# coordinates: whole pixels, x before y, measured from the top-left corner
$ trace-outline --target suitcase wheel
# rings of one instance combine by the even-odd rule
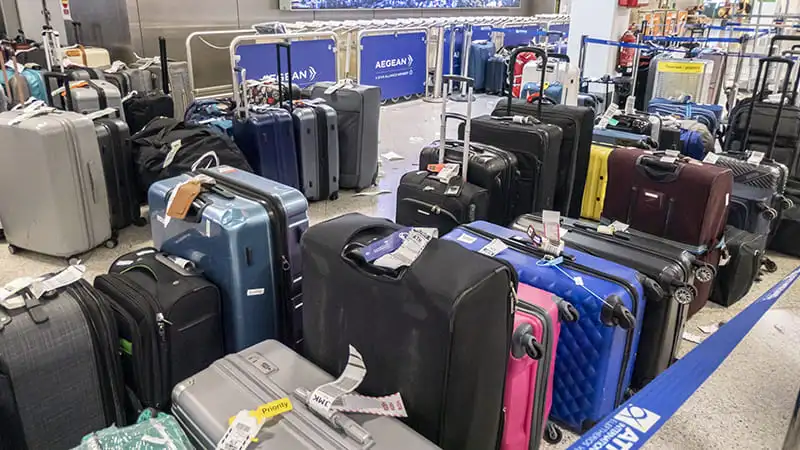
[[[7,248],[8,248],[8,252],[12,255],[13,255],[17,254],[20,250],[19,248],[13,245],[9,244]]]
[[[762,260],[762,265],[766,273],[773,273],[777,271],[778,267],[776,263],[768,257],[764,257]]]
[[[143,227],[147,225],[147,219],[144,217],[138,217],[133,221],[133,225],[137,227]]]
[[[104,242],[104,246],[109,249],[113,249],[114,248],[118,245],[118,241],[115,237]]]
[[[627,330],[632,329],[635,325],[636,319],[627,307],[625,307],[621,299],[615,295],[610,295],[605,301],[600,314],[602,323],[610,327],[618,326]]]
[[[762,211],[762,214],[766,220],[772,221],[778,217],[778,213],[774,208],[768,207]]]
[[[335,200],[337,200],[339,197],[339,193],[338,191],[336,192],[331,193],[328,199],[332,201]]]
[[[678,304],[684,305],[692,303],[697,295],[697,291],[695,287],[690,285],[682,286],[676,289],[674,293],[673,292],[673,297]]]
[[[571,303],[564,301],[560,301],[558,305],[559,313],[559,320],[566,323],[576,322],[579,319],[580,315],[578,311]]]
[[[705,266],[698,267],[695,272],[695,277],[699,282],[703,283],[707,283],[713,280],[716,274],[715,270],[712,266],[704,265]]]
[[[512,347],[511,351],[513,356],[518,359],[527,354],[532,360],[539,360],[543,356],[545,351],[541,343],[536,340],[533,334],[533,327],[529,324],[526,323],[519,326],[514,332],[512,338]]]
[[[549,444],[554,445],[560,443],[563,437],[563,433],[559,427],[552,423],[548,423],[543,437],[545,441]]]
[[[781,198],[781,207],[783,210],[787,210],[793,207],[794,207],[794,202],[789,198],[785,196]]]

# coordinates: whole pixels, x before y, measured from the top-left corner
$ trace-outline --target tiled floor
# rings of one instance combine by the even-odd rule
[[[694,450],[719,449],[780,449],[800,383],[800,283],[789,291],[752,331],[718,370],[648,444],[646,448]],[[440,104],[413,101],[382,108],[380,153],[395,152],[404,158],[392,161],[383,158],[379,186],[359,195],[344,191],[337,201],[316,203],[309,206],[312,223],[352,211],[393,218],[398,180],[405,172],[415,169],[420,148],[438,136]],[[697,327],[728,320],[800,263],[797,259],[772,255],[779,266],[778,272],[765,277],[764,281],[756,285],[747,299],[727,309],[711,304],[690,321],[686,329],[693,334],[704,336]],[[115,257],[135,248],[150,245],[149,228],[129,228],[121,233],[119,246],[112,250],[100,248],[84,257],[90,279],[106,270]],[[0,286],[17,277],[42,273],[63,267],[63,262],[53,258],[25,253],[13,256],[0,250]],[[494,97],[479,97],[474,104],[473,116],[490,111],[496,101]],[[683,355],[696,345],[684,340],[680,348]],[[567,436],[562,444],[547,448],[566,448],[575,437]],[[463,112],[465,104],[452,104],[453,108]],[[454,135],[456,125],[451,123],[448,131]],[[376,195],[367,195],[383,190],[389,191]]]

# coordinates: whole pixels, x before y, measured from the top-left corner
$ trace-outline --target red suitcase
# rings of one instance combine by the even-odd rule
[[[522,77],[524,66],[530,61],[536,59],[536,55],[531,52],[522,52],[524,53],[519,53],[514,62],[514,74],[512,86],[512,96],[516,98],[520,97],[522,81]]]
[[[724,232],[733,184],[733,176],[730,169],[707,164],[685,157],[669,157],[662,153],[657,153],[631,148],[618,148],[608,157],[608,181],[602,217],[627,223],[634,229],[690,245],[705,246],[710,249],[717,245]]]

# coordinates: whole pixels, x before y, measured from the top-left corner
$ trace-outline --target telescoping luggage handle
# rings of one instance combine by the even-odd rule
[[[74,104],[70,86],[70,80],[68,74],[59,72],[42,72],[42,76],[45,86],[51,85],[47,82],[51,79],[55,80],[57,86],[61,86],[63,84],[66,100],[66,111],[74,111]],[[54,107],[53,95],[48,92],[47,95],[47,102],[50,107]]]
[[[512,53],[509,60],[508,71],[507,75],[509,82],[509,84],[512,88],[514,84],[514,67],[518,56],[522,53],[534,53],[541,62],[544,68],[546,67],[548,58],[547,52],[541,48],[529,46],[525,46],[523,47],[517,47]],[[541,101],[544,97],[544,87],[546,79],[546,70],[542,70],[539,93],[538,119],[541,119],[542,115],[542,103]],[[511,110],[513,95],[513,89],[509,89],[507,99],[507,104],[506,115],[511,117],[512,113]]]
[[[467,181],[467,174],[470,150],[471,146],[471,122],[474,91],[474,80],[468,77],[455,75],[442,75],[442,83],[449,85],[453,82],[465,83],[467,87],[467,108],[466,115],[462,115],[455,113],[448,113],[447,108],[447,95],[442,95],[441,125],[439,143],[439,163],[443,164],[445,159],[447,128],[447,119],[452,118],[464,121],[465,125],[463,144],[461,175],[461,179],[465,184]]]
[[[293,109],[292,80],[291,49],[291,43],[287,42],[278,42],[276,45],[277,71],[277,76],[279,95],[279,103],[282,107],[284,102],[283,93],[283,88],[281,66],[281,48],[285,49],[287,61],[288,83],[288,92],[289,94],[288,109],[291,114]]]
[[[744,138],[742,142],[741,152],[746,152],[750,137],[755,107],[755,103],[763,101],[765,95],[767,90],[768,69],[770,64],[786,64],[787,67],[783,83],[782,91],[775,118],[772,131],[770,144],[764,156],[771,159],[775,150],[780,122],[787,97],[787,92],[794,64],[792,60],[785,58],[772,56],[760,59],[753,96],[749,106]],[[794,101],[795,93],[792,97],[792,101]]]
[[[165,37],[161,36],[157,39],[159,40],[159,50],[162,82],[164,94],[169,95],[171,91],[168,69],[167,52],[166,45],[166,41]]]

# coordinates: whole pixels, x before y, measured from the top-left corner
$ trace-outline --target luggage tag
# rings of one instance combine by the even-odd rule
[[[747,160],[747,163],[758,166],[761,162],[763,159],[765,155],[763,152],[756,151],[752,151],[750,155]]]
[[[430,228],[412,228],[407,234],[400,245],[397,249],[378,258],[372,263],[376,266],[394,270],[404,267],[411,266],[421,254],[431,240],[438,237],[438,230]]]
[[[317,413],[328,420],[332,419],[335,412],[332,408],[337,399],[356,390],[366,376],[366,367],[362,356],[354,346],[349,345],[349,355],[346,367],[340,376],[335,381],[321,385],[312,391],[307,399],[308,406]]]
[[[426,169],[429,172],[438,174],[444,168],[445,164],[441,163],[442,164],[428,164]]]
[[[242,410],[236,415],[234,420],[217,445],[215,450],[245,450],[252,440],[257,434],[260,429],[257,418],[252,416],[250,411]]]
[[[381,257],[398,249],[407,236],[408,232],[411,231],[411,227],[405,227],[384,238],[376,240],[368,244],[361,249],[361,254],[366,261],[371,263]]]
[[[325,95],[331,95],[333,94],[340,89],[344,88],[347,84],[345,81],[340,81],[327,88],[324,92]]]
[[[192,204],[202,190],[202,188],[199,180],[192,179],[184,183],[183,183],[176,188],[174,194],[171,196],[169,204],[166,211],[167,216],[170,217],[182,220],[187,216]]]
[[[82,279],[86,270],[85,266],[81,264],[71,265],[50,278],[34,280],[30,285],[29,290],[33,297],[38,299],[46,294],[74,283]]]
[[[702,162],[705,163],[712,164],[716,164],[719,159],[719,155],[714,152],[710,152],[705,155],[705,156]]]
[[[105,73],[113,74],[117,73],[122,70],[127,69],[127,65],[123,62],[118,60],[113,62],[109,68],[104,70]]]
[[[544,210],[542,213],[542,221],[545,238],[553,243],[560,242],[562,237],[560,226],[560,211]]]
[[[448,184],[451,178],[452,178],[459,174],[460,164],[446,163],[436,176],[437,179],[443,183]]]
[[[463,183],[461,177],[454,177],[449,180],[448,185],[445,191],[444,195],[450,197],[457,197],[461,194],[463,187]]]

